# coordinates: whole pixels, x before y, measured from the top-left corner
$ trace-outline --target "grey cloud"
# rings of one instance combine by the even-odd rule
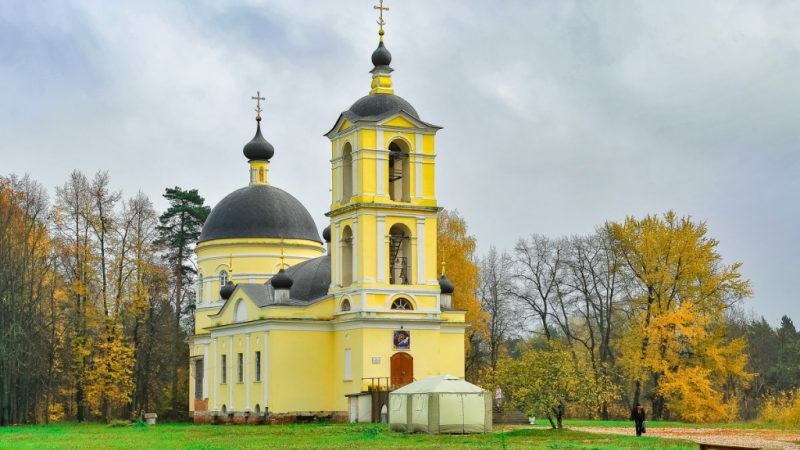
[[[672,209],[707,222],[727,261],[742,261],[757,294],[748,305],[774,321],[784,312],[800,318],[800,305],[790,283],[800,270],[800,242],[794,237],[800,226],[800,134],[799,31],[800,3],[786,1],[626,2],[437,1],[390,1],[386,42],[392,52],[396,92],[412,102],[424,119],[446,127],[439,133],[438,184],[440,204],[463,212],[483,251],[491,244],[508,249],[518,237],[535,231],[553,236],[589,232],[604,221]],[[329,198],[329,145],[322,135],[344,109],[369,90],[369,56],[376,43],[373,10],[365,1],[321,2],[311,5],[274,1],[257,2],[87,2],[82,4],[11,2],[0,5],[0,80],[4,107],[0,112],[0,173],[28,173],[51,188],[63,182],[70,169],[109,169],[114,183],[131,196],[141,187],[159,205],[164,186],[198,187],[212,204],[247,180],[241,149],[255,131],[250,96],[259,88],[266,96],[265,135],[277,147],[270,180],[304,201],[322,229]]]

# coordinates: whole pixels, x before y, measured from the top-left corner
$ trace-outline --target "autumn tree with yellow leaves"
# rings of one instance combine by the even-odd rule
[[[717,250],[718,242],[707,236],[706,224],[669,212],[661,216],[650,215],[640,219],[629,217],[624,222],[606,224],[617,252],[623,260],[625,273],[630,279],[626,309],[630,317],[619,345],[618,365],[632,385],[631,403],[642,402],[646,396],[651,402],[652,417],[658,419],[668,415],[696,422],[732,420],[735,416],[737,388],[743,387],[750,376],[745,370],[747,358],[743,351],[746,343],[744,339],[726,339],[726,310],[751,293],[749,283],[739,274],[740,264],[724,265]]]
[[[476,295],[476,291],[479,283],[478,274],[478,268],[475,262],[476,239],[468,234],[466,221],[455,211],[442,210],[438,217],[437,253],[444,271],[455,287],[452,299],[453,308],[466,311],[466,322],[470,325],[465,334],[465,348],[466,364],[465,371],[468,379],[474,381],[479,378],[482,369],[476,343],[485,338],[487,315],[482,309]]]

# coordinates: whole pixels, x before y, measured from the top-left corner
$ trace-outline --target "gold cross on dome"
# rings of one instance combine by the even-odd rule
[[[379,36],[383,39],[384,32],[383,27],[386,23],[383,18],[383,12],[389,10],[389,8],[383,5],[383,0],[379,0],[379,5],[372,6],[375,10],[379,10],[379,19],[377,22],[379,25]]]
[[[257,105],[255,109],[257,113],[257,117],[260,118],[260,112],[262,112],[263,111],[260,105],[260,101],[262,100],[266,100],[265,98],[261,96],[260,91],[257,91],[257,95],[253,97],[250,98],[257,101]]]

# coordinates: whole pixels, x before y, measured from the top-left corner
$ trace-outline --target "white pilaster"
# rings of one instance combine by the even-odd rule
[[[264,352],[261,358],[264,362],[264,370],[261,374],[261,379],[263,380],[264,390],[264,410],[266,413],[269,403],[266,401],[270,399],[267,395],[269,391],[269,351],[267,347],[267,342],[269,338],[269,333],[265,332],[264,335]]]
[[[376,195],[379,196],[384,195],[385,189],[384,185],[386,176],[384,173],[385,158],[384,149],[384,131],[381,129],[377,129],[376,134],[376,149],[378,150],[376,153],[376,174],[377,178],[376,183]]]
[[[423,178],[422,161],[422,157],[420,156],[423,152],[423,135],[420,133],[416,133],[416,146],[415,153],[418,154],[414,157],[415,161],[415,192],[414,196],[418,198],[423,198],[422,182]]]
[[[228,372],[227,380],[229,391],[228,411],[234,411],[234,404],[233,389],[234,381],[233,362],[234,358],[233,349],[233,344],[234,336],[229,336],[229,351],[227,359],[228,367]]]
[[[213,372],[213,378],[212,382],[214,387],[213,404],[212,410],[217,411],[218,409],[219,387],[219,383],[217,377],[218,372],[221,371],[218,359],[219,359],[218,344],[218,338],[214,336],[213,341],[214,344],[213,349],[213,353],[212,357],[215,370]]]
[[[362,165],[360,161],[362,157],[362,152],[359,151],[358,143],[357,138],[357,131],[353,131],[353,144],[352,142],[353,151],[352,186],[352,190],[353,196],[358,196],[362,194],[358,189],[359,172],[361,169]]]
[[[250,402],[250,394],[251,385],[250,372],[251,374],[250,366],[251,368],[250,360],[251,356],[250,353],[250,342],[251,336],[249,333],[245,335],[246,347],[244,367],[245,373],[246,398],[245,403],[245,411],[250,411],[251,407]]]
[[[385,270],[386,266],[385,255],[385,217],[379,215],[376,219],[377,228],[376,232],[377,266],[377,283],[385,283]]]
[[[342,201],[343,187],[343,156],[341,148],[339,146],[339,142],[337,139],[336,144],[337,148],[337,152],[334,164],[334,168],[336,176],[336,198],[339,203],[343,202]]]
[[[411,255],[409,255],[409,259],[412,264],[416,261],[418,266],[418,262],[420,253],[419,248],[417,244],[417,237],[413,235],[410,239],[411,251]],[[410,284],[418,284],[419,282],[416,278],[416,274],[412,265],[412,270],[408,273]],[[414,260],[414,255],[416,255],[416,260]]]
[[[352,275],[353,283],[359,282],[360,280],[358,269],[359,266],[358,261],[358,254],[360,249],[359,242],[359,234],[358,217],[357,215],[353,217],[353,223],[352,236],[353,240],[352,245]]]
[[[332,280],[332,285],[341,286],[342,282],[341,263],[342,245],[340,235],[340,224],[336,221],[332,230],[331,243],[332,247],[335,247],[334,270],[333,269],[334,276]]]
[[[425,231],[424,227],[425,223],[425,218],[417,218],[417,258],[417,284],[425,284],[426,282],[424,273],[425,249]]]

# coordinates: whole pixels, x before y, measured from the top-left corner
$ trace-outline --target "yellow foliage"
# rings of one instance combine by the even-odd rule
[[[486,329],[487,313],[483,311],[475,293],[479,283],[478,274],[478,269],[474,261],[474,255],[476,247],[476,239],[468,234],[465,220],[455,211],[451,212],[444,210],[439,213],[438,220],[437,253],[440,259],[446,262],[446,275],[453,282],[455,289],[452,298],[454,308],[466,311],[466,320],[471,327],[467,334],[479,333],[485,337]],[[469,355],[469,340],[467,336],[466,349]]]
[[[800,389],[796,389],[795,391],[783,393],[770,397],[765,401],[759,416],[759,419],[764,422],[792,426],[796,426],[800,425]]]
[[[65,414],[64,408],[62,403],[51,403],[49,406],[49,414],[48,419],[49,421],[58,422],[64,420]]]
[[[108,324],[105,331],[97,341],[93,350],[91,369],[87,372],[86,398],[94,414],[103,414],[103,407],[122,406],[130,400],[134,387],[133,376],[134,354],[133,346],[126,341],[119,326]]]
[[[710,370],[699,367],[690,367],[688,368],[681,368],[674,372],[669,372],[664,376],[659,385],[660,394],[667,398],[670,411],[677,414],[684,420],[697,423],[712,422],[727,422],[735,419],[737,412],[736,402],[729,401],[725,403],[722,393],[716,389],[711,380],[712,375]]]
[[[751,376],[745,369],[747,358],[744,352],[745,340],[737,339],[731,340],[726,337],[725,311],[733,303],[751,294],[749,283],[739,273],[740,264],[724,266],[717,250],[718,241],[708,237],[706,225],[692,221],[690,217],[679,218],[671,211],[662,217],[649,215],[640,220],[630,217],[622,223],[608,223],[607,229],[633,278],[634,283],[631,292],[631,320],[620,345],[618,364],[627,378],[635,383],[638,390],[648,384],[654,386],[654,393],[663,398],[669,410],[690,421],[728,420],[736,413],[735,401],[722,395],[725,386],[745,386]]]
[[[497,370],[491,374],[492,383],[501,388],[505,396],[513,406],[524,413],[556,419],[563,414],[565,406],[572,404],[585,411],[590,411],[594,414],[603,403],[612,400],[617,392],[611,380],[607,377],[594,374],[588,364],[576,358],[568,348],[552,342],[547,349],[541,350],[530,348],[524,350],[519,360],[505,359],[498,362]]]

